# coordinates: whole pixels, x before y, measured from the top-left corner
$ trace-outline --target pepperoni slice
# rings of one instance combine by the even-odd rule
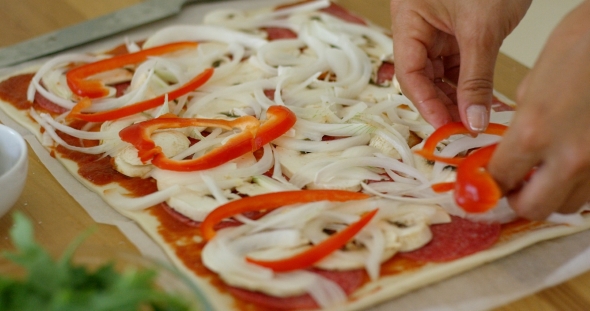
[[[199,227],[201,223],[200,221],[196,221],[180,213],[169,206],[166,202],[159,203],[164,211],[168,213],[174,220],[188,226],[193,227]],[[214,227],[215,230],[219,230],[225,228],[238,226],[243,224],[241,222],[234,220],[227,220],[221,222]],[[244,213],[244,216],[253,220],[255,220],[263,216],[265,214],[260,212],[255,211],[253,212]]]
[[[51,101],[42,95],[38,92],[36,92],[34,98],[34,102],[49,112],[55,113],[59,114],[64,113],[69,110],[56,104]]]
[[[274,100],[275,93],[275,89],[266,89],[263,91],[266,97],[271,100]]]
[[[277,297],[271,296],[258,292],[251,291],[239,288],[228,286],[229,292],[239,299],[273,310],[284,310],[315,309],[319,307],[313,298],[308,294],[291,297]],[[364,271],[359,269],[347,271],[331,271],[315,269],[310,270],[338,284],[348,296],[362,285],[364,281],[365,275]]]
[[[297,33],[296,33],[290,29],[286,28],[276,27],[268,27],[263,29],[267,34],[267,39],[270,41],[285,39],[295,39],[298,37]]]
[[[473,222],[463,218],[451,216],[452,220],[450,223],[432,225],[431,228],[433,235],[432,241],[420,249],[410,252],[404,253],[400,253],[401,256],[417,261],[436,262],[444,262],[458,259],[471,254],[487,249],[495,244],[499,237],[501,232],[501,225],[498,223],[485,223]]]
[[[379,68],[377,72],[376,83],[379,85],[385,85],[392,81],[395,73],[395,68],[393,63],[387,62],[383,62]]]
[[[116,91],[116,97],[119,97],[124,95],[126,90],[128,89],[131,83],[132,82],[123,82],[115,85],[112,85],[115,87]]]

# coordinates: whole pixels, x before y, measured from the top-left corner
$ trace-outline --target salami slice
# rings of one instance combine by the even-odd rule
[[[228,287],[229,292],[241,300],[274,310],[315,309],[319,307],[313,298],[308,294],[297,296],[284,298],[271,296],[258,292],[251,291],[234,287]],[[332,271],[313,269],[312,272],[316,273],[338,284],[348,296],[363,284],[365,277],[365,273],[363,270],[337,271]]]
[[[379,68],[377,72],[376,83],[379,85],[385,85],[390,83],[393,79],[393,77],[395,73],[395,68],[393,63],[387,62],[383,62]]]
[[[192,227],[200,227],[201,222],[192,219],[175,210],[169,205],[165,202],[159,204],[166,213],[170,216],[175,220],[185,225]],[[216,230],[220,230],[225,228],[239,226],[243,224],[239,221],[233,220],[224,220],[216,225],[214,228]],[[250,219],[255,220],[263,216],[264,213],[254,211],[242,214],[246,217]]]
[[[452,216],[452,221],[449,223],[432,225],[431,228],[433,235],[431,242],[422,248],[415,251],[399,254],[402,256],[416,261],[439,262],[444,262],[458,259],[463,257],[486,249],[492,246],[498,239],[500,235],[501,225],[497,223],[485,223],[473,222],[463,218]]]
[[[262,29],[266,31],[267,35],[267,39],[270,41],[285,39],[295,39],[299,36],[295,32],[287,28],[275,27],[268,27],[266,28]]]
[[[123,96],[131,84],[131,82],[123,82],[115,85],[114,86],[116,90],[116,95],[114,96],[118,97]]]
[[[34,101],[36,104],[50,112],[61,114],[66,112],[69,111],[69,110],[58,105],[54,103],[42,95],[38,92],[36,92],[34,97]]]

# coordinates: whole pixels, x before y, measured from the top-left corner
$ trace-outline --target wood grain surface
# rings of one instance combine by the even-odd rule
[[[97,224],[57,182],[30,149],[28,178],[23,194],[11,211],[22,211],[34,221],[37,239],[55,255],[60,254],[73,239],[89,228],[94,228],[96,233],[91,235],[86,244],[102,245],[138,253],[138,251],[117,228],[107,225]],[[33,37],[123,8],[140,2],[140,0],[102,0],[98,1],[82,0],[0,0],[0,47],[8,46]],[[590,310],[590,271],[562,284],[537,293],[496,309],[504,311],[529,310],[554,311],[569,310]],[[510,98],[514,98],[516,88],[529,69],[504,55],[499,56],[496,67],[495,88]],[[388,0],[339,0],[338,2],[384,27],[389,25]],[[12,248],[7,237],[12,221],[9,213],[0,219],[0,250]]]

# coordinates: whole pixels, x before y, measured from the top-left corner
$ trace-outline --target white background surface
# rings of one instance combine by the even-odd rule
[[[502,46],[501,51],[516,60],[528,67],[532,67],[552,30],[564,16],[578,5],[584,0],[533,0],[532,4],[527,14],[511,35],[507,37]]]

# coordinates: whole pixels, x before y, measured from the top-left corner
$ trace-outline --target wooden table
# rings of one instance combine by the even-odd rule
[[[28,178],[23,194],[11,211],[22,211],[34,221],[37,239],[55,255],[60,254],[70,241],[90,227],[96,228],[96,232],[86,241],[90,244],[102,245],[138,253],[134,245],[115,227],[96,223],[57,182],[30,149]],[[76,0],[53,0],[49,2],[45,0],[0,0],[2,8],[0,12],[0,47],[7,46],[36,36],[140,2],[140,0],[104,0],[98,1]],[[513,310],[590,310],[590,271],[578,277],[561,284],[497,309],[506,311]],[[504,55],[500,55],[497,63],[495,85],[498,90],[513,99],[516,87],[529,69]],[[385,27],[389,25],[388,0],[340,0],[339,2]],[[10,215],[0,218],[0,250],[12,247],[6,237],[12,222]]]

